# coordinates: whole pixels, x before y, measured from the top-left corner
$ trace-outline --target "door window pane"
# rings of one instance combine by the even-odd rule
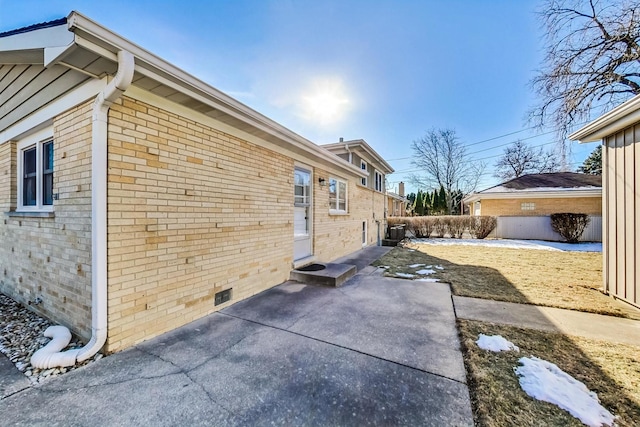
[[[294,170],[294,203],[297,204],[305,204],[305,205],[310,203],[310,173],[305,171],[299,170]]]
[[[339,180],[338,185],[339,186],[338,193],[338,210],[345,211],[346,211],[346,183]]]

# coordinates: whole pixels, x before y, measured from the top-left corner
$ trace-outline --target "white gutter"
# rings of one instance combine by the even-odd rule
[[[462,199],[463,203],[470,203],[487,199],[487,200],[504,199],[523,199],[546,198],[569,198],[592,197],[599,197],[603,194],[601,188],[573,190],[569,188],[567,190],[549,191],[532,191],[520,190],[500,192],[474,193]]]
[[[160,83],[187,95],[247,124],[275,137],[301,151],[323,160],[346,171],[363,176],[357,166],[347,163],[326,150],[322,150],[319,146],[238,101],[226,94],[173,65],[77,12],[73,10],[67,18],[69,30],[75,33],[75,42],[80,46],[93,51],[107,58],[113,58],[113,50],[124,50],[134,54],[137,60],[136,71]]]
[[[117,53],[118,63],[118,70],[114,78],[98,95],[93,103],[92,124],[92,236],[92,335],[90,341],[82,348],[68,351],[51,353],[46,351],[46,347],[34,353],[31,359],[32,366],[43,369],[56,367],[72,366],[76,363],[85,361],[97,353],[103,346],[107,337],[107,153],[107,119],[108,111],[114,101],[118,99],[131,84],[134,73],[134,56],[130,52],[122,50]]]
[[[640,95],[637,95],[607,113],[606,113],[580,129],[568,136],[570,140],[576,140],[582,143],[598,141],[623,129],[636,123],[640,118]]]

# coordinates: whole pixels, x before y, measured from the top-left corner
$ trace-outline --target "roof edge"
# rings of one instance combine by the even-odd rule
[[[343,147],[346,145],[358,145],[362,147],[365,151],[380,163],[383,167],[388,168],[386,174],[391,174],[395,172],[395,171],[383,157],[378,153],[363,139],[357,139],[355,140],[343,141],[335,143],[321,144],[320,146],[328,150],[332,148],[336,148]]]
[[[7,37],[11,36],[25,33],[41,29],[43,29],[67,24],[67,17],[57,19],[41,23],[31,25],[12,30],[7,31],[0,33],[0,37]]]
[[[558,191],[537,191],[517,190],[509,192],[479,193],[473,193],[463,199],[463,203],[469,203],[482,200],[483,199],[507,199],[520,198],[524,199],[543,198],[567,198],[590,197],[595,197],[602,196],[602,188],[596,188],[592,189],[569,189]]]
[[[136,67],[142,67],[146,64],[161,71],[177,81],[185,90],[205,95],[216,108],[231,110],[246,123],[259,128],[266,128],[272,135],[317,157],[323,159],[340,168],[360,176],[362,171],[344,160],[336,156],[314,143],[230,96],[127,39],[76,11],[72,11],[66,19],[69,31],[74,32],[84,32],[105,43],[115,50],[123,49],[131,52],[136,57]],[[105,49],[97,49],[97,53],[103,54]]]
[[[635,122],[640,120],[640,94],[627,101],[591,122],[577,131],[569,135],[569,139],[582,143],[589,142],[596,142],[629,126]]]

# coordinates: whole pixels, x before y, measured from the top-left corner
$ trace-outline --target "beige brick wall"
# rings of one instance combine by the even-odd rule
[[[583,198],[547,199],[483,199],[481,202],[481,214],[492,216],[530,216],[549,215],[553,213],[569,212],[570,213],[585,213],[591,215],[602,215],[602,203],[600,197],[585,197]],[[521,210],[521,203],[535,203],[535,210]]]
[[[110,110],[109,140],[108,227],[109,325],[108,351],[118,350],[189,322],[225,306],[214,307],[214,293],[232,287],[232,303],[287,280],[292,263],[293,247],[292,159],[143,103],[126,98]]]
[[[91,104],[87,103],[71,110],[54,119],[54,193],[59,193],[59,200],[54,201],[54,217],[21,217],[4,215],[0,228],[0,258],[2,265],[0,272],[0,291],[25,304],[40,296],[44,302],[29,307],[56,322],[66,325],[86,339],[91,335],[91,283],[91,255],[90,218],[91,214],[90,185],[90,160]],[[16,142],[10,142],[0,145],[0,209],[5,213],[16,209]]]
[[[214,293],[233,287],[233,303],[287,280],[293,260],[293,156],[284,155],[127,97],[115,104],[109,112],[108,162],[108,305],[109,327],[106,351],[116,351],[187,323],[225,306],[214,306]],[[25,304],[41,296],[43,303],[31,308],[89,339],[91,332],[91,103],[83,104],[54,119],[54,193],[58,193],[53,218],[5,216],[0,226],[2,271],[0,290]],[[357,185],[359,178],[320,168],[312,162],[314,176],[346,178],[349,184],[349,215],[329,215],[328,188],[314,184],[314,252],[320,261],[329,261],[362,248],[362,220],[367,222],[367,244],[376,244],[378,219],[383,233],[385,196]],[[16,141],[0,145],[0,205],[5,213],[16,208]]]
[[[286,156],[128,97],[112,106],[109,115],[108,251],[109,301],[109,325],[107,351],[116,351],[180,326],[229,305],[214,306],[214,293],[233,287],[232,304],[287,280],[293,261],[293,156]],[[384,221],[384,195],[356,186],[357,176],[349,177],[349,216],[335,216],[328,213],[328,187],[317,186],[317,176],[338,176],[314,166],[314,252],[321,261],[329,261],[361,248],[361,221],[368,221],[368,245],[376,242],[375,219]],[[377,211],[374,219],[371,211],[374,206]]]
[[[383,238],[385,223],[384,219],[385,197],[382,193],[376,192],[356,184],[360,179],[356,177],[347,178],[343,175],[332,173],[320,168],[315,168],[316,177],[334,178],[348,181],[348,215],[333,215],[329,213],[329,187],[314,186],[314,254],[320,261],[327,262],[358,250],[362,248],[362,225],[363,221],[367,223],[367,245],[376,244],[377,238],[377,225],[376,220],[380,220],[380,228],[381,238]]]

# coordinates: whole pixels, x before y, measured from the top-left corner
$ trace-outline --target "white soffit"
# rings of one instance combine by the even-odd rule
[[[574,133],[569,135],[569,139],[578,141],[581,143],[600,141],[606,137],[626,128],[640,121],[640,95],[638,95],[617,107],[593,121]]]

